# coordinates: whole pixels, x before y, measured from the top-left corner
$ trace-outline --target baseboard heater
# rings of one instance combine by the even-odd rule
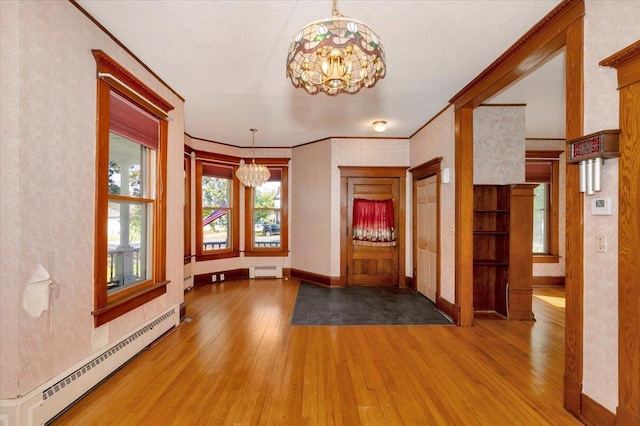
[[[278,266],[258,266],[249,268],[250,278],[282,278],[282,267]]]
[[[39,387],[25,396],[17,399],[4,399],[0,408],[0,425],[42,425],[54,418],[132,358],[172,328],[178,326],[180,318],[179,306],[176,305],[145,323],[135,331],[106,348],[85,359],[60,375]]]

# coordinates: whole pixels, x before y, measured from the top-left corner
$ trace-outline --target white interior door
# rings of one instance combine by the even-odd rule
[[[417,229],[418,241],[417,290],[431,300],[435,302],[437,284],[436,280],[437,262],[437,210],[438,206],[437,191],[437,179],[435,175],[428,178],[417,181]]]

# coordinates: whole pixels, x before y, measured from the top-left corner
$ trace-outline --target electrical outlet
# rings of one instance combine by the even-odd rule
[[[225,276],[224,274],[220,274],[220,281],[224,281],[225,280]]]
[[[607,251],[607,240],[606,235],[596,235],[596,252],[601,253],[606,253]]]
[[[216,279],[216,274],[212,274],[211,277],[211,282],[216,282],[217,278]]]

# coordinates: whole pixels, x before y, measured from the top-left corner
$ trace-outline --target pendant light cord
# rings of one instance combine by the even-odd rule
[[[259,130],[255,129],[250,129],[250,130],[252,133],[252,164],[255,164],[255,133]]]

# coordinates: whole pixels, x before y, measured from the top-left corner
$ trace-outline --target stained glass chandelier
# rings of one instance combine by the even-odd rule
[[[321,91],[331,96],[343,93],[355,94],[363,87],[373,87],[379,79],[385,78],[386,70],[385,59],[383,47],[377,35],[364,23],[341,15],[337,9],[337,0],[333,0],[332,17],[310,23],[299,32],[291,42],[288,53],[286,73],[295,87],[303,87],[309,94],[315,94]]]
[[[249,129],[252,133],[252,139],[253,143],[252,162],[248,165],[242,159],[239,167],[236,172],[236,176],[244,186],[251,187],[256,187],[260,186],[270,179],[270,172],[266,166],[255,164],[255,133],[258,129]]]

